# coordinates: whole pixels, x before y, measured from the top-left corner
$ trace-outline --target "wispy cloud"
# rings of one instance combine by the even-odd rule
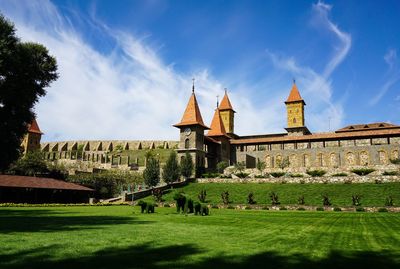
[[[342,123],[344,115],[343,106],[339,103],[335,103],[332,99],[332,93],[331,76],[334,71],[347,56],[351,47],[351,35],[343,31],[330,20],[329,15],[332,6],[326,4],[322,2],[319,2],[313,5],[313,19],[316,25],[326,31],[334,35],[338,44],[335,44],[334,51],[332,56],[321,71],[317,71],[309,67],[299,65],[293,57],[287,57],[267,51],[268,55],[275,66],[291,73],[296,79],[297,83],[306,97],[304,98],[310,101],[311,105],[307,112],[308,125],[319,131],[324,130],[331,130],[339,127]]]
[[[276,85],[269,87],[270,97],[260,102],[256,95],[252,96],[249,92],[265,91],[266,84],[271,85],[268,81],[250,85],[244,81],[233,85],[217,78],[206,68],[188,71],[183,73],[175,70],[172,63],[166,63],[160,55],[159,49],[151,45],[151,37],[138,37],[117,29],[111,29],[97,20],[94,10],[89,18],[81,18],[74,12],[73,17],[82,20],[88,20],[87,25],[113,43],[109,52],[100,51],[85,39],[70,17],[63,15],[50,1],[1,1],[0,6],[5,15],[15,22],[18,35],[25,41],[34,41],[44,44],[58,60],[60,77],[51,87],[36,107],[39,123],[46,134],[44,139],[48,141],[72,139],[178,139],[177,130],[170,125],[179,121],[191,91],[191,78],[196,77],[196,91],[204,120],[209,123],[213,115],[216,101],[216,95],[222,95],[224,86],[231,87],[230,98],[237,113],[235,127],[238,134],[258,134],[270,132],[282,132],[286,124],[285,109],[282,102],[290,89],[284,90]],[[338,43],[333,56],[322,71],[318,72],[309,67],[302,66],[293,58],[281,56],[269,52],[268,55],[276,67],[295,76],[308,104],[307,117],[308,126],[317,131],[329,129],[328,118],[332,129],[340,126],[344,115],[341,104],[333,102],[330,75],[345,58],[351,46],[351,37],[330,21],[329,14],[331,7],[321,2],[313,6],[313,16],[320,21],[319,25],[337,37]]]
[[[388,71],[386,76],[386,80],[380,88],[377,95],[376,95],[371,99],[370,104],[372,106],[377,104],[393,85],[397,83],[400,79],[400,71],[398,67],[397,51],[394,49],[388,49],[386,53],[383,58],[386,63],[388,66]]]

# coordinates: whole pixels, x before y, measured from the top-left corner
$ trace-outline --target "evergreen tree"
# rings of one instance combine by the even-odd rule
[[[171,183],[179,180],[180,176],[180,168],[177,159],[177,155],[175,151],[172,151],[163,168],[163,172],[162,174],[163,178],[166,183]]]
[[[151,187],[153,187],[157,185],[160,181],[160,168],[159,161],[156,159],[152,157],[151,157],[147,160],[147,164],[145,169],[143,173],[143,176],[145,184]]]
[[[182,176],[186,179],[190,178],[192,175],[194,166],[193,162],[192,157],[187,151],[185,155],[182,159],[181,162],[181,172]]]
[[[1,150],[0,159],[0,171],[5,170],[13,162],[18,159],[20,152],[20,144],[23,137],[27,130],[27,125],[31,123],[35,115],[32,110],[34,105],[38,99],[46,94],[45,88],[49,86],[51,82],[57,79],[57,66],[55,58],[49,55],[48,50],[43,46],[39,44],[21,42],[15,34],[15,28],[13,24],[6,19],[0,13],[0,131],[0,146]]]

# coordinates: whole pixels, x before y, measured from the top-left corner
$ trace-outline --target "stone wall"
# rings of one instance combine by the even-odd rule
[[[334,170],[347,171],[359,167],[370,167],[384,171],[386,169],[391,169],[390,159],[395,159],[399,158],[400,146],[400,137],[392,137],[390,138],[358,139],[308,142],[294,143],[296,142],[270,144],[266,145],[254,145],[240,146],[236,147],[236,157],[239,162],[245,162],[249,156],[266,163],[267,171],[274,171],[279,169],[279,164],[285,159],[289,159],[289,168],[291,172],[304,172],[309,169],[322,169],[328,171],[336,171]]]
[[[287,177],[273,178],[275,177],[257,178],[252,177],[243,179],[238,177],[228,178],[201,178],[197,179],[197,183],[282,183],[301,183],[299,184],[314,183],[322,184],[331,183],[340,183],[344,184],[357,183],[377,183],[400,182],[400,176],[386,176],[370,175],[364,176],[352,175],[341,177],[332,177],[328,176],[318,177]]]

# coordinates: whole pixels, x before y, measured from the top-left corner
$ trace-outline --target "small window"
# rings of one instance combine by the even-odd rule
[[[293,118],[293,123],[296,123],[296,118]]]
[[[185,141],[185,149],[189,149],[189,140],[188,137]]]

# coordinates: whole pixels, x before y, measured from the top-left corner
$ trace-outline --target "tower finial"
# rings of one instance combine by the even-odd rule
[[[225,94],[227,94],[227,88],[224,88]]]
[[[297,83],[296,82],[295,78],[293,78],[293,84]]]
[[[192,78],[192,93],[194,93],[195,88],[194,81],[195,83],[195,78]]]
[[[217,110],[219,106],[219,95],[216,96],[217,100]]]

